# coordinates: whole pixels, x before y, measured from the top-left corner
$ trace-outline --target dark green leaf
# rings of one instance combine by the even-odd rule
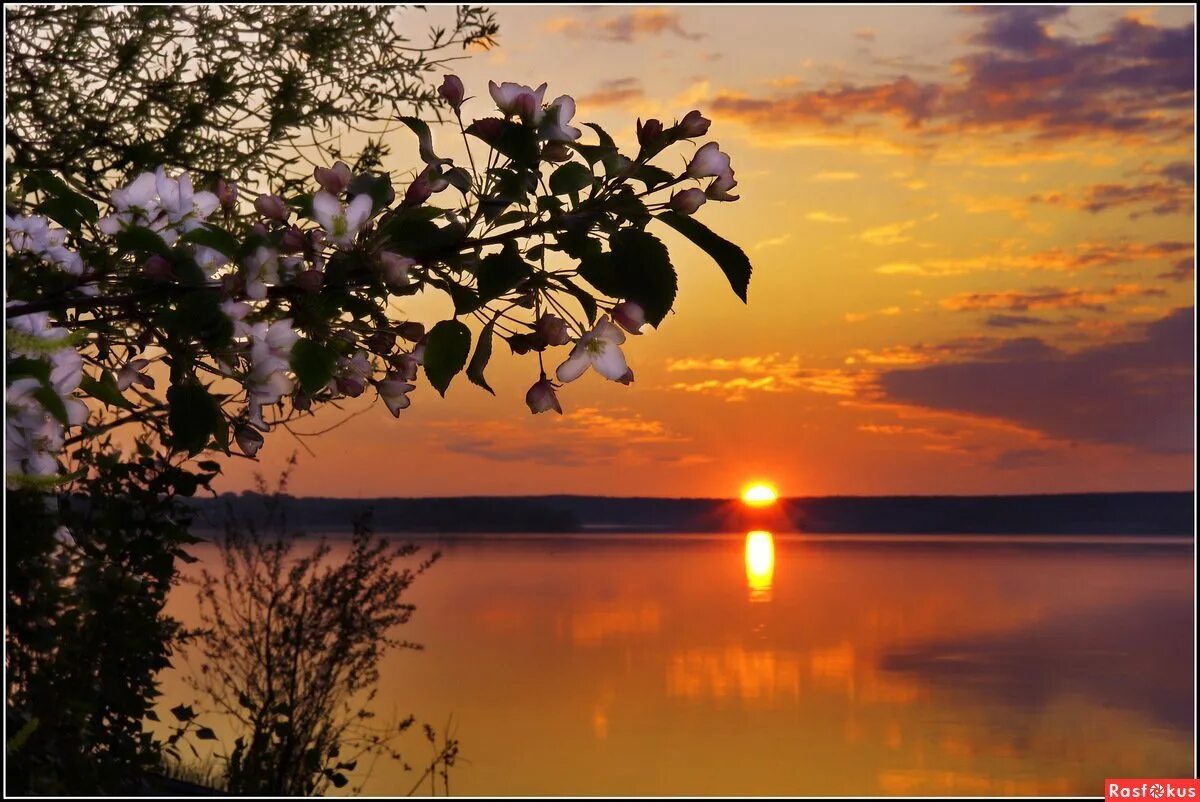
[[[231,259],[237,259],[241,244],[235,236],[227,231],[213,226],[203,226],[185,233],[180,237],[181,241],[193,243],[214,249]]]
[[[427,335],[424,365],[426,374],[433,386],[444,397],[453,377],[464,368],[469,354],[471,337],[469,329],[457,319],[438,322]]]
[[[217,738],[216,734],[211,728],[205,727],[201,727],[196,732],[196,738],[203,740],[216,740]]]
[[[481,261],[477,273],[478,290],[481,301],[486,302],[502,296],[513,289],[523,280],[532,275],[532,268],[521,258],[515,245],[509,242],[500,253],[490,254]]]
[[[554,276],[554,279],[564,287],[580,304],[590,324],[595,322],[597,311],[597,303],[592,294],[586,291],[566,278],[559,276]]]
[[[40,403],[42,407],[61,423],[65,425],[69,424],[69,418],[65,402],[52,387],[44,385],[33,391],[32,396]]]
[[[301,338],[294,343],[290,356],[290,364],[303,391],[308,394],[314,394],[326,386],[333,376],[336,365],[336,355],[320,344],[307,338]]]
[[[172,384],[166,393],[169,406],[168,422],[172,435],[172,445],[193,455],[204,449],[218,425],[224,422],[217,399],[198,383]]]
[[[656,186],[667,183],[674,180],[675,176],[671,173],[660,168],[647,164],[643,164],[632,174],[632,178],[645,184],[648,189],[652,189]]]
[[[735,293],[743,302],[747,301],[748,286],[753,268],[748,258],[741,248],[719,236],[706,226],[693,218],[673,211],[665,211],[658,215],[658,218],[682,234],[707,253],[723,271]]]
[[[386,174],[362,173],[352,179],[347,191],[349,200],[360,194],[368,194],[372,200],[373,213],[377,213],[396,199],[390,176]]]
[[[8,360],[6,367],[6,378],[9,385],[17,379],[33,377],[37,378],[43,382],[48,382],[51,368],[49,363],[43,360],[26,357],[18,357]]]
[[[466,133],[478,137],[500,153],[522,166],[531,166],[537,163],[539,156],[539,148],[534,130],[518,123],[493,118],[485,121],[476,121],[466,128]]]
[[[564,195],[580,191],[591,186],[593,178],[591,171],[583,165],[577,162],[567,162],[556,169],[549,178],[549,187],[554,195]]]
[[[118,388],[114,375],[108,371],[103,371],[99,379],[85,375],[80,382],[80,388],[89,395],[107,404],[129,410],[133,409],[134,405],[124,396]]]
[[[622,229],[610,238],[611,263],[622,291],[621,295],[640,304],[645,312],[647,321],[657,327],[673,305],[677,287],[677,279],[665,245],[651,234],[635,229]]]
[[[496,320],[494,317],[481,331],[478,338],[475,350],[467,367],[466,373],[468,380],[495,396],[494,390],[488,384],[484,376],[484,372],[492,354],[493,333]]]
[[[129,252],[154,253],[165,256],[169,255],[170,251],[163,239],[155,232],[148,229],[138,227],[121,230],[117,233],[115,239],[118,251]]]
[[[170,711],[179,721],[188,721],[195,717],[195,711],[189,706],[180,704],[170,710]]]
[[[409,116],[403,116],[399,119],[419,137],[419,153],[422,160],[427,164],[434,164],[438,165],[449,162],[451,160],[439,158],[433,151],[432,136],[429,126],[423,121],[417,118]]]

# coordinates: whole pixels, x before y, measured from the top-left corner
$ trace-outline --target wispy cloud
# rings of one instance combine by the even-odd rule
[[[1072,247],[1056,247],[1035,251],[1023,251],[1020,244],[1008,244],[989,254],[970,257],[950,258],[943,257],[914,261],[890,262],[876,267],[874,272],[885,275],[952,276],[983,272],[1038,272],[1043,271],[1071,273],[1132,263],[1176,260],[1194,250],[1193,243],[1181,241],[1140,242],[1134,241],[1111,241],[1107,242],[1081,242]]]
[[[596,90],[578,98],[579,105],[587,107],[618,106],[642,99],[645,95],[639,79],[635,77],[626,77],[603,82]]]
[[[558,17],[544,22],[543,29],[549,32],[564,34],[573,38],[592,38],[624,43],[631,43],[646,37],[668,34],[690,41],[695,41],[703,38],[704,34],[685,30],[677,12],[665,9],[637,8],[625,13],[601,19],[570,17]]]
[[[836,224],[847,223],[851,219],[845,216],[832,213],[821,210],[806,213],[806,219],[813,222]]]
[[[1002,310],[1020,312],[1039,310],[1085,310],[1104,313],[1112,303],[1121,300],[1154,297],[1161,297],[1166,294],[1162,289],[1144,287],[1134,284],[1120,284],[1106,290],[1085,290],[1074,288],[1043,287],[1020,291],[978,292],[961,293],[941,300],[939,304],[942,308],[953,311]]]

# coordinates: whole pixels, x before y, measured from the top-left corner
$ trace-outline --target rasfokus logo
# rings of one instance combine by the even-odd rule
[[[1197,799],[1200,782],[1195,779],[1186,778],[1184,779],[1109,779],[1105,781],[1105,792],[1106,800],[1126,800],[1130,799],[1151,800]]]

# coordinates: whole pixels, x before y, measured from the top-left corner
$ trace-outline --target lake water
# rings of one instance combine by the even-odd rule
[[[1193,547],[1191,541],[1132,541],[1123,539],[819,537],[743,533],[729,536],[623,535],[459,538],[418,542],[444,555],[411,589],[418,610],[403,634],[426,649],[394,653],[386,660],[377,711],[410,713],[441,728],[448,720],[461,745],[461,760],[449,777],[454,794],[1099,795],[1106,777],[1180,777],[1193,775]],[[381,760],[365,784],[366,794],[405,794],[414,778]],[[192,589],[183,586],[171,606],[185,621],[193,617]],[[405,744],[415,766],[430,750],[414,732]],[[167,700],[190,698],[176,675],[165,677]]]

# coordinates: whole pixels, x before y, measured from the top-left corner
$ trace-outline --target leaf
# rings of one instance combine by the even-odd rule
[[[118,250],[125,252],[145,252],[168,256],[170,251],[164,240],[155,231],[139,227],[120,230],[116,235],[115,240]]]
[[[733,243],[726,240],[692,217],[673,211],[664,211],[657,217],[683,235],[713,258],[726,276],[734,292],[743,302],[747,302],[748,285],[751,277],[752,269],[751,263],[742,249]]]
[[[673,304],[677,288],[677,278],[666,247],[662,242],[652,235],[636,229],[623,229],[610,237],[611,263],[622,291],[621,295],[640,304],[645,312],[647,321],[657,328]]]
[[[69,415],[64,401],[51,386],[44,385],[32,392],[32,396],[40,403],[43,408],[64,425],[69,425]]]
[[[330,775],[329,778],[333,785],[337,788],[342,788],[348,784],[348,778],[340,772],[335,772]]]
[[[419,155],[427,165],[440,165],[446,163],[452,163],[452,160],[439,158],[433,151],[432,136],[431,131],[427,123],[417,118],[409,116],[403,116],[399,119],[419,137]]]
[[[118,389],[115,377],[110,371],[103,371],[99,379],[84,374],[79,387],[90,396],[110,405],[130,410],[135,407]]]
[[[622,297],[626,294],[624,285],[620,281],[615,271],[611,254],[604,252],[587,253],[581,257],[578,271],[580,276],[599,291],[613,297]]]
[[[37,378],[43,382],[48,382],[51,369],[49,362],[43,360],[26,357],[17,357],[8,360],[5,372],[7,382],[10,386],[15,380],[23,378]]]
[[[479,138],[500,153],[520,165],[531,166],[538,162],[539,152],[536,134],[532,129],[514,122],[497,118],[476,121],[466,128],[466,133]]]
[[[307,394],[314,394],[326,386],[333,376],[336,365],[336,355],[322,345],[310,339],[301,338],[294,343],[291,352],[289,362],[303,391]]]
[[[593,180],[593,176],[590,170],[578,162],[567,162],[556,169],[549,178],[549,185],[551,192],[555,195],[565,195],[580,191],[591,186]]]
[[[196,732],[196,738],[203,740],[216,740],[217,738],[216,734],[211,728],[205,727],[201,727]]]
[[[211,248],[221,253],[232,260],[236,260],[242,245],[234,235],[223,229],[213,226],[202,226],[184,234],[180,237],[180,241],[189,242]]]
[[[597,303],[592,294],[586,291],[566,278],[561,276],[557,276],[552,277],[565,288],[570,294],[574,296],[579,303],[588,319],[589,324],[594,323],[597,313]]]
[[[495,396],[494,390],[488,384],[484,376],[484,372],[492,354],[493,333],[496,321],[496,317],[480,331],[475,350],[467,367],[466,373],[468,380]]]
[[[163,325],[176,337],[185,341],[195,338],[213,347],[221,347],[229,344],[233,336],[233,323],[221,309],[219,293],[206,290],[197,290],[187,294],[178,301],[175,310],[170,310],[163,315]]]
[[[195,711],[189,706],[180,704],[170,710],[171,713],[180,721],[188,721],[195,717]]]
[[[168,420],[174,447],[194,455],[204,449],[218,425],[224,423],[217,399],[203,386],[195,383],[174,384],[167,390],[167,400],[169,405]]]
[[[463,370],[470,350],[470,331],[462,322],[455,320],[446,320],[438,323],[432,328],[427,336],[424,365],[426,375],[434,387],[444,397],[453,377]]]
[[[372,214],[377,213],[396,199],[390,176],[386,174],[362,173],[352,179],[347,190],[348,198],[352,201],[358,194],[368,194],[372,200]]]
[[[480,300],[486,302],[502,296],[513,289],[523,280],[532,275],[532,268],[521,258],[515,245],[510,240],[501,252],[488,255],[480,263],[477,273],[477,283]]]
[[[649,164],[643,164],[630,176],[635,180],[640,181],[646,185],[647,189],[652,189],[656,186],[667,183],[674,180],[675,176],[671,173],[667,171]]]

